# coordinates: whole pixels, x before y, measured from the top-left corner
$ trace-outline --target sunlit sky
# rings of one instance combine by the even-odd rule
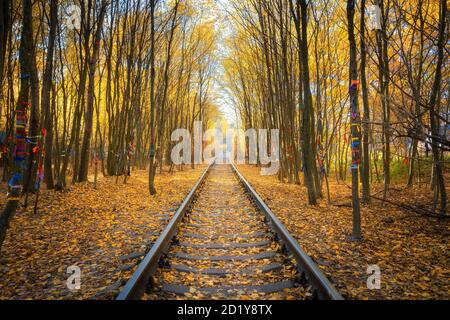
[[[223,83],[224,75],[224,71],[222,67],[222,59],[228,56],[227,48],[224,41],[232,32],[229,15],[230,5],[228,0],[214,0],[214,7],[210,10],[204,11],[205,19],[215,21],[215,25],[217,40],[216,42],[217,46],[216,57],[217,55],[216,68],[216,75],[213,82],[212,91],[215,97],[215,102],[230,125],[234,125],[236,122],[236,114],[233,103],[233,98]],[[200,0],[198,5],[201,6],[202,0]]]

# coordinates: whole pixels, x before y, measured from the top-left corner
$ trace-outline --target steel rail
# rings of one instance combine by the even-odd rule
[[[178,226],[184,217],[194,199],[195,194],[207,176],[214,163],[212,163],[205,170],[195,185],[176,212],[165,229],[162,232],[157,240],[138,266],[136,270],[117,297],[116,300],[139,300],[145,292],[150,278],[158,268],[158,263],[160,259],[167,251],[171,244],[172,240],[177,233]]]
[[[341,295],[321,271],[317,265],[304,251],[299,244],[291,235],[283,224],[275,215],[260,197],[250,184],[243,176],[232,162],[230,162],[233,170],[246,190],[248,191],[258,207],[265,215],[269,225],[276,233],[287,249],[294,257],[299,267],[301,272],[304,272],[306,279],[312,286],[313,290],[316,290],[319,299],[330,300],[344,300]]]

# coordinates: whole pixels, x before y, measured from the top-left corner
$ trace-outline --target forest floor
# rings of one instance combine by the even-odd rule
[[[396,206],[403,203],[412,206],[430,205],[432,193],[426,185],[421,188],[405,189],[405,185],[394,185],[388,197],[390,204],[373,199],[370,205],[363,205],[361,209],[363,240],[359,242],[352,241],[350,237],[352,229],[351,189],[344,184],[330,183],[331,200],[334,205],[327,205],[327,199],[321,199],[317,207],[307,205],[306,189],[302,186],[280,183],[276,176],[269,177],[260,175],[260,169],[253,166],[238,166],[241,172],[249,181],[267,204],[286,226],[303,248],[315,261],[346,299],[450,299],[450,261],[449,222],[448,218],[438,219]],[[367,269],[369,265],[378,265],[381,270],[381,290],[371,290],[367,289]],[[374,185],[373,194],[383,187]]]
[[[165,172],[156,176],[155,183],[158,194],[153,197],[148,196],[148,180],[146,171],[133,172],[127,183],[123,185],[123,176],[116,185],[116,177],[99,178],[96,190],[91,182],[70,186],[65,192],[43,191],[40,197],[38,214],[33,214],[33,205],[18,211],[12,220],[0,256],[0,299],[77,299],[110,298],[114,297],[115,291],[131,272],[122,269],[133,267],[132,259],[123,259],[128,255],[145,251],[146,247],[157,237],[200,176],[205,167],[200,166],[193,170],[189,169],[171,174]],[[72,291],[67,288],[66,282],[70,275],[66,269],[73,265],[79,266],[81,273],[81,291]],[[6,192],[1,192],[0,205],[5,204]],[[29,198],[34,204],[34,195]]]
[[[138,261],[128,255],[145,252],[167,224],[176,209],[198,179],[205,167],[170,174],[165,172],[156,176],[157,196],[148,197],[147,171],[135,171],[124,185],[123,178],[107,177],[99,179],[96,190],[90,183],[72,185],[64,192],[42,191],[39,210],[35,216],[32,205],[18,211],[12,220],[0,257],[0,299],[111,299],[132,273]],[[305,187],[279,182],[276,177],[261,176],[259,169],[253,166],[239,166],[240,170],[307,252],[347,299],[450,299],[449,218],[441,220],[374,199],[370,204],[361,206],[363,242],[355,242],[350,239],[352,222],[351,191],[345,184],[330,183],[332,205],[327,205],[327,199],[321,199],[318,207],[307,206]],[[429,205],[431,196],[428,187],[405,189],[403,185],[394,185],[388,199],[396,204]],[[381,270],[381,290],[369,290],[366,285],[368,265],[378,265]],[[66,282],[70,275],[66,269],[74,264],[81,268],[81,291],[69,291]],[[0,206],[5,203],[5,190],[0,190]],[[374,185],[374,193],[382,187]]]

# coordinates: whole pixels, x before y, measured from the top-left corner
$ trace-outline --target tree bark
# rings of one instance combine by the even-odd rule
[[[154,181],[156,171],[155,162],[155,154],[156,150],[155,141],[156,143],[155,134],[156,130],[155,129],[155,79],[156,75],[155,70],[155,11],[157,0],[150,0],[150,4],[151,36],[150,42],[151,42],[150,73],[150,150],[149,179],[149,189],[150,195],[155,195],[156,191]]]
[[[302,141],[303,163],[303,171],[305,179],[305,184],[308,191],[308,203],[311,205],[317,205],[317,193],[314,181],[313,169],[315,160],[311,135],[311,119],[313,110],[312,109],[312,96],[310,86],[310,79],[308,59],[308,41],[307,24],[308,26],[307,15],[308,5],[306,0],[300,0],[301,8],[301,49],[301,62],[304,96],[304,106],[302,118]]]
[[[22,5],[22,16],[23,22],[19,53],[20,73],[20,89],[16,111],[16,115],[25,116],[27,111],[28,103],[30,96],[30,90],[32,79],[31,75],[33,66],[35,67],[35,62],[33,63],[35,56],[35,49],[33,43],[32,6],[31,0],[23,0]],[[18,207],[24,181],[23,177],[25,169],[25,160],[18,159],[18,156],[23,159],[24,155],[19,155],[16,150],[16,157],[13,171],[17,178],[12,181],[8,191],[9,198],[3,210],[0,215],[0,251],[4,241],[9,223],[11,219]],[[26,146],[25,137],[25,129],[16,126],[15,139],[15,144],[18,149],[25,151]]]
[[[11,5],[11,0],[4,0],[0,6],[0,88],[3,88],[5,64],[6,54],[6,50],[11,29],[11,19],[10,15]],[[2,116],[2,112],[3,108],[2,104],[3,100],[3,89],[0,89],[0,117]]]
[[[46,183],[47,189],[54,189],[54,185],[52,165],[53,120],[51,110],[50,91],[51,93],[53,70],[53,61],[57,24],[57,19],[58,9],[57,0],[51,0],[50,9],[50,28],[47,53],[46,60],[46,64],[43,78],[41,103],[44,117],[43,116],[44,127],[47,133],[45,140],[44,171],[44,178]]]
[[[436,181],[436,182],[440,196],[440,212],[443,217],[446,213],[446,194],[445,183],[442,166],[439,147],[439,141],[438,137],[440,136],[439,127],[439,120],[438,116],[439,112],[437,108],[442,79],[442,68],[444,60],[444,51],[446,34],[447,4],[446,0],[440,0],[440,9],[439,32],[437,47],[437,53],[438,57],[436,65],[436,70],[435,77],[429,104],[430,124],[432,139],[432,149]]]
[[[353,218],[353,227],[352,236],[355,240],[359,240],[361,237],[360,214],[359,191],[359,179],[358,174],[359,170],[360,150],[360,117],[358,107],[358,79],[357,53],[354,29],[355,0],[347,0],[347,7],[348,33],[350,48],[350,54],[349,71],[351,88],[350,89],[351,113],[352,155],[352,164],[351,168],[352,176],[352,196]]]
[[[367,53],[365,39],[365,12],[366,0],[361,0],[360,32],[361,68],[361,85],[363,100],[363,135],[362,148],[363,146],[361,175],[362,185],[362,198],[363,202],[368,203],[370,200],[370,183],[369,179],[370,169],[369,144],[370,116],[369,103],[366,74],[366,57]]]

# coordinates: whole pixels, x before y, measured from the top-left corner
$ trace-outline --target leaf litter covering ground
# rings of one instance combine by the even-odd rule
[[[139,260],[121,261],[124,256],[138,252],[145,252],[160,232],[166,225],[176,209],[197,181],[205,167],[203,166],[172,174],[164,173],[157,175],[155,181],[158,194],[152,198],[148,194],[147,172],[138,171],[128,178],[127,184],[122,184],[122,178],[117,185],[114,177],[101,178],[96,190],[91,183],[72,185],[67,192],[44,191],[41,195],[38,214],[34,216],[32,207],[19,210],[12,220],[0,256],[0,299],[101,299],[114,298],[118,288],[132,272]],[[75,265],[81,268],[81,290],[73,292],[67,289],[66,282],[69,276],[67,267]],[[132,269],[126,273],[120,269],[124,266]],[[0,204],[4,205],[5,199],[4,195]]]
[[[273,235],[263,220],[263,216],[254,206],[232,172],[230,166],[217,166],[212,169],[193,207],[192,211],[180,227],[178,239],[178,245],[173,245],[170,250],[165,268],[160,268],[155,275],[154,280],[155,286],[153,292],[146,294],[145,299],[308,299],[311,295],[309,288],[296,283],[293,287],[270,293],[264,293],[258,292],[248,287],[264,285],[290,280],[295,280],[297,273],[294,260],[281,252],[279,244],[272,239]],[[189,289],[184,295],[180,295],[162,290],[164,284],[170,284],[181,285]],[[274,252],[274,255],[267,258],[261,258],[247,259],[249,255],[255,255]],[[277,264],[279,268],[266,272],[262,267]],[[208,270],[221,270],[220,274],[203,274]],[[191,260],[184,257],[174,256],[178,254],[187,254],[196,258]],[[190,272],[181,271],[175,266],[182,266],[184,270],[191,267]],[[218,291],[212,293],[203,289],[213,288]],[[247,244],[248,248],[243,248],[235,244]],[[227,260],[223,257],[232,256],[233,260]],[[204,249],[205,244],[211,247]],[[215,261],[218,257],[222,260]]]
[[[281,220],[307,253],[311,256],[344,297],[348,299],[450,299],[450,291],[449,226],[448,219],[440,220],[419,215],[411,211],[403,210],[393,205],[375,200],[368,206],[363,205],[361,211],[362,218],[363,242],[352,242],[349,237],[352,230],[352,207],[328,206],[326,199],[322,199],[317,207],[307,206],[306,189],[302,186],[283,184],[275,177],[260,176],[260,169],[253,166],[243,165],[238,168],[267,204]],[[430,203],[428,187],[424,188],[390,192],[389,200],[395,203]],[[330,184],[332,203],[351,203],[351,191],[346,185]],[[381,269],[381,290],[367,290],[367,266],[377,264]],[[394,186],[396,190],[404,186]]]

